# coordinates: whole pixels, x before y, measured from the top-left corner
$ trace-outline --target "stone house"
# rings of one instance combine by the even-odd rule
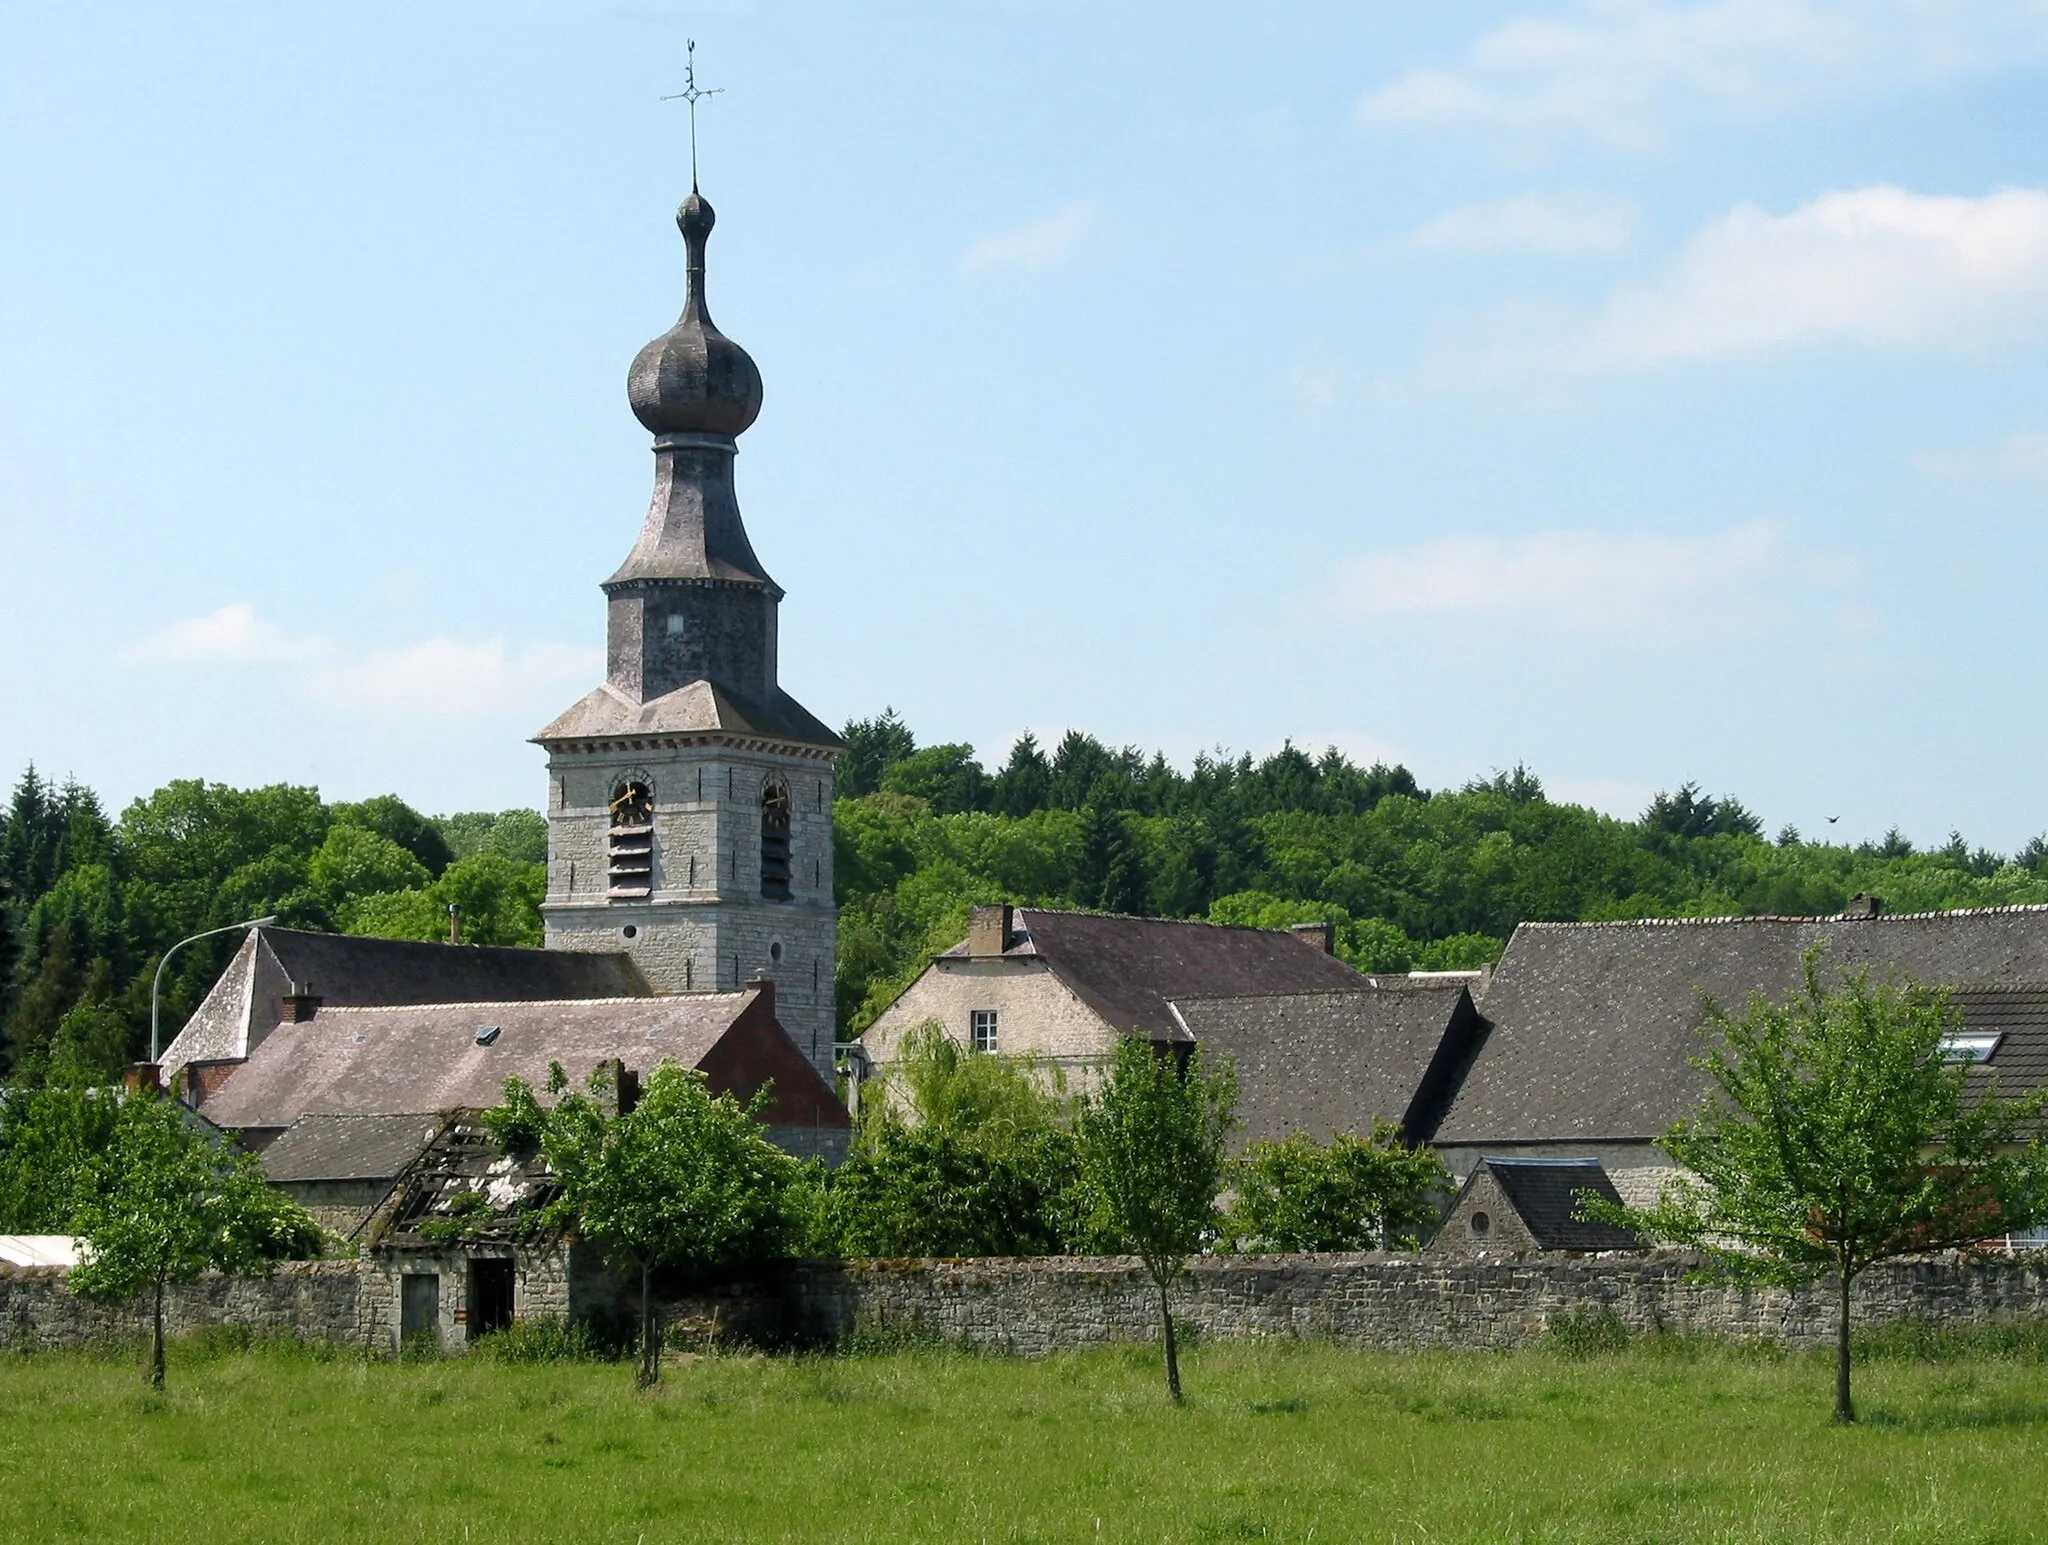
[[[1619,1193],[1597,1159],[1501,1158],[1479,1160],[1466,1178],[1428,1248],[1432,1253],[1463,1255],[1520,1255],[1532,1252],[1598,1252],[1642,1249],[1642,1242],[1626,1230],[1578,1216],[1582,1195],[1589,1193],[1607,1202],[1619,1202]]]
[[[1368,1132],[1377,1118],[1416,1138],[1427,1136],[1477,1028],[1468,975],[1371,977],[1335,957],[1327,925],[1281,930],[1003,906],[975,907],[966,940],[939,955],[860,1038],[857,1062],[870,1074],[888,1070],[911,1029],[930,1020],[968,1049],[1028,1055],[1042,1063],[1071,1093],[1089,1090],[1121,1037],[1139,1036],[1161,1047],[1198,1045],[1235,1063],[1240,1081],[1240,1143],[1294,1133]]]

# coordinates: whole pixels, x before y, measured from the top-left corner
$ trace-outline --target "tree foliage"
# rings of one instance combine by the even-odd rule
[[[1854,1281],[1873,1264],[1903,1256],[1974,1243],[2034,1221],[2048,1206],[2048,1148],[2038,1134],[2048,1089],[2021,1100],[2002,1099],[1988,1073],[1980,1086],[1963,1062],[1944,1060],[1944,1042],[1962,1023],[1944,995],[1907,982],[1872,983],[1864,973],[1824,981],[1818,946],[1805,957],[1803,988],[1781,1005],[1755,994],[1739,1018],[1708,1002],[1702,1032],[1707,1047],[1694,1062],[1716,1085],[1696,1115],[1673,1126],[1661,1145],[1690,1175],[1670,1184],[1655,1205],[1639,1210],[1588,1201],[1586,1211],[1655,1238],[1699,1248],[1717,1272],[1740,1279],[1797,1285],[1832,1274],[1838,1290],[1836,1417],[1853,1421],[1849,1327]]]
[[[317,1254],[321,1235],[303,1209],[267,1184],[257,1159],[201,1132],[176,1102],[150,1093],[121,1098],[104,1146],[81,1167],[72,1227],[87,1243],[83,1261],[69,1273],[70,1288],[87,1296],[127,1297],[148,1292],[153,1313],[148,1381],[160,1388],[164,1381],[163,1301],[166,1284],[191,1280],[204,1271],[245,1272],[279,1259]]]
[[[1439,1216],[1438,1202],[1450,1179],[1432,1149],[1405,1146],[1395,1128],[1381,1123],[1366,1137],[1338,1133],[1324,1143],[1300,1132],[1282,1140],[1251,1143],[1229,1166],[1225,1177],[1234,1194],[1222,1222],[1222,1242],[1239,1251],[1338,1251],[1415,1248]]]
[[[549,1223],[572,1226],[605,1246],[614,1263],[640,1275],[641,1347],[638,1381],[642,1389],[658,1381],[661,1337],[652,1288],[655,1271],[667,1271],[694,1278],[781,1253],[792,1229],[788,1191],[797,1174],[796,1161],[767,1140],[759,1121],[771,1094],[765,1086],[744,1106],[728,1094],[712,1095],[702,1074],[666,1062],[652,1070],[638,1099],[624,1112],[617,1110],[616,1083],[594,1070],[588,1092],[565,1092],[558,1064],[552,1082],[560,1096],[550,1107],[518,1079],[506,1081],[503,1104],[488,1117],[494,1133],[510,1148],[537,1147],[558,1189],[545,1214]]]
[[[1185,1263],[1216,1230],[1216,1197],[1223,1179],[1225,1143],[1234,1123],[1236,1084],[1233,1067],[1206,1068],[1199,1047],[1184,1062],[1173,1052],[1132,1036],[1120,1040],[1097,1093],[1082,1106],[1077,1130],[1080,1173],[1093,1202],[1098,1232],[1141,1259],[1157,1291],[1169,1397],[1177,1404],[1182,1400],[1175,1329],[1170,1310],[1170,1285]]]

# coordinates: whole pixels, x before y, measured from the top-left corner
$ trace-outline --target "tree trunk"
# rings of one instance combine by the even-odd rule
[[[151,1354],[148,1381],[153,1388],[163,1389],[165,1382],[164,1324],[163,1312],[165,1283],[164,1274],[160,1273],[155,1278],[153,1292],[153,1320]]]
[[[661,1346],[660,1337],[651,1290],[651,1266],[643,1264],[641,1282],[641,1360],[636,1375],[636,1388],[646,1390],[659,1380]]]
[[[1851,1394],[1851,1353],[1850,1320],[1852,1277],[1844,1262],[1841,1269],[1838,1315],[1836,1390],[1834,1418],[1837,1422],[1851,1423],[1856,1420]]]
[[[1167,1277],[1162,1276],[1156,1279],[1159,1296],[1167,1384],[1170,1400],[1177,1405],[1184,1402],[1178,1367],[1176,1334],[1169,1306]]]

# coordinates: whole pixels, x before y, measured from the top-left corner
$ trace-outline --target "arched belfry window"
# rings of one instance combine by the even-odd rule
[[[761,892],[765,898],[780,900],[790,900],[791,801],[787,786],[780,779],[771,778],[765,783],[762,800],[761,848],[760,854]]]
[[[653,872],[653,790],[645,778],[629,777],[616,786],[609,804],[610,826],[608,835],[609,897],[616,899],[641,899],[651,895]]]

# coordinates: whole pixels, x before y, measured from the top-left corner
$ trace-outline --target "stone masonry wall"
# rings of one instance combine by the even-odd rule
[[[1174,1313],[1204,1336],[1219,1339],[1312,1338],[1383,1350],[1510,1347],[1542,1336],[1557,1314],[1605,1307],[1631,1329],[1761,1339],[1797,1348],[1826,1342],[1832,1330],[1830,1293],[1687,1283],[1688,1255],[1662,1252],[1643,1256],[1444,1259],[1420,1254],[1217,1257],[1196,1260],[1174,1289]],[[733,1285],[703,1299],[675,1299],[662,1313],[679,1331],[832,1345],[857,1329],[905,1332],[1023,1356],[1157,1338],[1157,1299],[1137,1260],[1113,1257],[1013,1260],[799,1263],[756,1283]],[[388,1352],[396,1346],[400,1269],[431,1269],[424,1255],[404,1263],[377,1259],[289,1265],[269,1279],[207,1278],[171,1289],[166,1316],[173,1333],[228,1323]],[[1909,1319],[1945,1326],[2048,1316],[2048,1270],[2029,1263],[1943,1258],[1873,1269],[1857,1284],[1856,1319],[1867,1324]],[[57,1270],[0,1271],[0,1351],[132,1341],[147,1328],[135,1304],[104,1305],[72,1297]],[[520,1262],[516,1312],[602,1319],[636,1315],[637,1285],[616,1281],[584,1250],[580,1262],[538,1252]],[[456,1348],[461,1264],[435,1261],[444,1274],[444,1339]]]

